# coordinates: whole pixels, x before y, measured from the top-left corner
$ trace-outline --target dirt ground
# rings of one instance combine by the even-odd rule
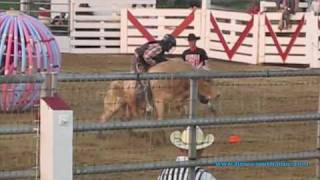
[[[220,90],[221,98],[216,104],[218,116],[239,115],[293,113],[317,111],[318,104],[319,78],[315,77],[289,77],[285,78],[278,78],[220,79],[214,80],[214,84]],[[204,156],[249,155],[260,153],[277,153],[294,152],[315,149],[316,145],[316,124],[312,122],[305,122],[283,123],[222,126],[214,126],[204,128],[205,133],[213,133],[215,137],[215,144],[206,150]],[[74,165],[81,166],[103,164],[145,162],[154,162],[166,160],[175,160],[176,150],[169,142],[169,135],[174,129],[167,128],[159,130],[150,131],[128,130],[104,132],[105,138],[100,140],[95,133],[76,133],[74,140]],[[90,82],[72,83],[59,83],[58,92],[74,110],[76,121],[87,122],[97,122],[99,117],[103,110],[103,98],[110,82]],[[284,180],[313,179],[315,172],[314,161],[310,160],[310,167],[292,167],[286,168],[268,167],[207,167],[218,180],[241,179],[246,180],[267,179]],[[38,137],[34,135],[24,135],[20,136],[0,136],[0,170],[21,170],[36,166],[37,146]],[[88,72],[93,73],[129,71],[131,55],[83,55],[63,54],[62,72]],[[211,60],[208,65],[215,71],[250,71],[272,69],[287,69],[286,67],[259,65],[249,65]],[[74,179],[118,179],[122,180],[133,179],[155,179],[160,171],[144,171],[146,172],[119,173],[85,176],[78,176]],[[35,123],[32,111],[24,113],[1,113],[0,118],[0,123],[29,124]],[[229,136],[234,134],[241,137],[241,141],[236,144],[227,143]],[[199,105],[198,115],[202,117],[207,116],[204,106]],[[176,118],[175,113],[168,109],[168,117]],[[117,121],[122,117],[116,116],[113,120]]]

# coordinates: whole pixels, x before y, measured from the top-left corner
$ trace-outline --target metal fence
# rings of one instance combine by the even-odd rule
[[[316,129],[316,124],[320,116],[317,112],[318,96],[318,89],[319,83],[317,78],[320,73],[317,69],[311,70],[264,71],[238,72],[207,72],[167,73],[134,74],[130,73],[83,74],[61,74],[57,76],[58,86],[52,88],[57,90],[67,101],[70,97],[63,95],[65,90],[75,94],[75,87],[66,90],[63,88],[72,86],[72,83],[86,84],[91,82],[95,85],[99,82],[105,82],[115,80],[145,80],[185,78],[195,81],[199,79],[236,79],[231,84],[237,88],[243,86],[251,88],[250,81],[239,82],[242,80],[250,80],[257,78],[270,79],[266,86],[273,85],[274,88],[292,83],[296,86],[303,87],[302,90],[308,93],[312,87],[316,93],[307,96],[307,100],[313,99],[311,104],[312,108],[303,113],[295,112],[283,113],[282,111],[271,114],[267,113],[263,115],[237,115],[226,116],[225,114],[213,117],[202,117],[170,119],[159,121],[148,121],[142,120],[127,122],[119,122],[95,123],[91,121],[98,121],[97,116],[89,118],[85,116],[82,121],[78,115],[76,116],[77,122],[74,128],[75,133],[74,151],[76,152],[75,160],[74,175],[78,177],[95,174],[101,178],[99,174],[109,173],[130,172],[150,170],[156,170],[168,167],[182,167],[207,166],[211,167],[218,162],[249,162],[276,161],[305,160],[313,166],[313,161],[308,161],[319,157],[318,147],[319,137],[315,134],[319,132],[319,125]],[[208,153],[206,158],[180,163],[174,162],[170,159],[164,158],[152,159],[148,158],[142,160],[138,157],[132,162],[113,161],[93,162],[101,165],[96,165],[89,163],[91,158],[98,158],[93,153],[100,151],[104,153],[112,153],[112,147],[103,147],[100,143],[105,142],[96,138],[96,133],[102,131],[104,136],[110,138],[119,136],[129,138],[123,143],[128,143],[127,141],[140,139],[157,138],[164,135],[158,134],[156,129],[162,128],[169,129],[196,125],[202,126],[207,131],[213,131],[217,133],[218,137],[226,134],[220,132],[220,128],[227,132],[229,128],[240,131],[249,127],[250,132],[244,137],[250,139],[250,136],[260,136],[254,133],[254,129],[259,129],[261,138],[272,138],[269,140],[262,140],[262,142],[270,143],[275,140],[288,145],[281,148],[274,147],[267,151],[260,148],[251,148],[259,151],[249,153],[245,148],[239,146],[240,152],[235,148],[235,153],[228,153],[224,154],[222,150],[214,150],[210,149],[211,153]],[[0,128],[0,135],[13,136],[21,134],[36,134],[38,125],[21,125],[15,126],[2,124]],[[27,171],[22,171],[15,169],[0,171],[0,179],[17,178],[28,178],[37,177],[38,167],[33,168],[29,167]],[[45,78],[39,75],[31,77],[22,76],[16,77],[0,77],[0,83],[44,82]],[[150,154],[156,147],[165,152],[167,144],[162,141],[163,145],[152,144],[149,148],[154,149],[139,149],[135,154],[143,153]],[[83,108],[90,105],[89,99],[85,99],[87,105],[79,103],[82,105],[73,104],[72,100],[68,101],[78,114],[80,105]],[[276,129],[274,133],[282,134],[274,137],[264,135],[263,128],[272,131],[269,129]],[[260,146],[260,142],[251,137],[252,145],[249,139],[245,141],[243,145]],[[218,140],[217,148],[222,147],[228,148],[236,147],[236,145],[230,146],[224,141]],[[295,128],[293,135],[286,136],[286,132],[279,132],[285,128]],[[289,77],[298,78],[293,80],[294,81],[273,79],[273,78]],[[215,82],[215,85],[227,87],[231,85],[226,82]],[[130,132],[134,134],[125,134],[135,129],[154,129],[154,130]],[[305,101],[296,100],[291,102],[293,106]],[[264,82],[260,82],[253,87],[265,86]],[[316,78],[310,80],[300,79],[304,77],[309,78]],[[132,157],[126,154],[125,159],[129,159]],[[97,150],[93,150],[91,146],[96,146]],[[263,96],[268,93],[275,93],[266,91]],[[129,146],[135,146],[133,141]],[[124,147],[119,145],[119,151]],[[312,172],[308,177],[314,177]],[[134,142],[140,145],[141,141]],[[171,155],[175,154],[172,152],[167,152]],[[249,100],[245,96],[244,101]],[[219,168],[213,169],[219,172]],[[295,142],[294,146],[289,144]],[[254,100],[260,97],[253,97]],[[90,145],[91,141],[96,141]],[[83,153],[91,155],[86,156]],[[55,82],[51,85],[55,86]],[[91,92],[88,94],[96,94]],[[89,112],[84,109],[87,114]],[[166,137],[166,130],[164,137]]]

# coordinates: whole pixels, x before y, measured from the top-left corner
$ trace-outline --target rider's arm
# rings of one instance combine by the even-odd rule
[[[198,69],[202,68],[202,69],[206,70],[210,70],[209,66],[208,68],[208,62],[207,64],[208,60],[208,57],[206,51],[202,49],[200,52],[200,56],[202,63],[199,64],[197,68]]]
[[[181,56],[184,62],[185,61],[187,60],[185,59],[186,57],[187,50],[185,50],[182,54],[182,56]]]
[[[201,54],[202,57],[201,57],[203,60],[203,65],[206,65],[207,63],[208,57],[206,52],[203,48]]]
[[[155,65],[157,63],[153,58],[159,54],[162,53],[162,49],[160,45],[158,44],[150,44],[147,50],[144,52],[143,57],[146,63],[148,63],[150,65]]]

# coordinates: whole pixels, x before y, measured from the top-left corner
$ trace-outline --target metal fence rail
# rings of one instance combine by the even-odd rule
[[[269,123],[284,122],[307,121],[316,121],[320,119],[320,113],[307,113],[303,114],[271,115],[247,116],[240,117],[239,116],[227,117],[206,118],[184,119],[172,120],[150,121],[143,121],[121,122],[111,122],[100,124],[102,123],[87,123],[75,124],[74,131],[79,132],[91,131],[108,130],[130,129],[141,128],[152,128],[175,127],[183,127],[197,125],[225,125],[236,124]]]
[[[22,170],[20,171],[0,171],[0,179],[6,180],[10,179],[21,178],[25,178],[36,177],[36,170]]]
[[[51,76],[47,74],[39,74],[32,76],[0,76],[0,83],[47,83],[53,80],[61,82],[77,82],[100,81],[127,80],[143,80],[166,79],[191,79],[196,80],[200,79],[231,78],[257,78],[262,77],[266,78],[277,77],[320,76],[320,69],[311,69],[309,70],[297,70],[275,71],[271,70],[263,71],[251,71],[227,72],[203,71],[172,73],[146,73],[142,74],[126,73],[106,73],[100,74],[86,73],[63,73],[56,76]],[[83,132],[92,131],[111,130],[141,128],[153,128],[180,127],[200,125],[221,125],[259,123],[293,122],[300,121],[319,121],[320,117],[320,113],[314,112],[313,113],[297,114],[283,114],[277,115],[273,114],[269,114],[254,116],[240,116],[218,117],[190,119],[175,119],[159,121],[141,121],[121,122],[93,123],[82,123],[74,124],[74,132]],[[219,157],[202,159],[180,163],[169,161],[153,163],[139,163],[112,165],[101,165],[85,167],[74,167],[74,175],[80,175],[115,172],[149,170],[161,169],[165,167],[180,167],[182,166],[193,167],[198,165],[203,166],[207,166],[211,165],[215,162],[228,161],[265,161],[315,159],[319,158],[320,154],[318,150],[305,151],[291,153],[273,154],[263,154]],[[27,125],[18,126],[6,125],[0,127],[0,135],[21,134],[31,134],[37,132],[37,126]],[[35,177],[36,171],[31,169],[24,171],[0,172],[0,179],[4,179],[26,177]],[[93,121],[98,122],[98,120]]]
[[[207,166],[214,166],[215,163],[222,162],[252,162],[275,161],[301,160],[313,159],[320,156],[320,152],[316,150],[310,150],[312,151],[295,152],[291,153],[279,154],[259,154],[253,155],[251,154],[247,156],[231,156],[208,158],[204,158],[192,161],[184,161],[180,162],[170,161],[163,161],[155,163],[154,162],[150,163],[137,163],[127,164],[109,165],[93,166],[81,167],[77,167],[74,171],[74,175],[97,174],[102,173],[125,172],[136,171],[151,170],[155,170],[167,168],[184,167]]]
[[[289,153],[273,154],[260,154],[252,155],[252,154],[245,156],[244,155],[238,156],[228,156],[208,158],[204,158],[192,161],[184,161],[180,162],[172,161],[163,161],[147,163],[140,163],[104,165],[91,166],[81,167],[75,167],[73,174],[76,175],[97,174],[104,173],[123,172],[127,172],[147,170],[156,170],[166,168],[183,167],[206,166],[214,166],[215,163],[222,162],[252,162],[275,161],[302,160],[314,159],[320,156],[320,152],[317,150],[312,150],[310,151],[306,151]],[[0,179],[18,178],[35,177],[37,172],[34,170],[26,170],[24,171],[0,171]]]
[[[111,73],[60,73],[57,77],[58,82],[69,82],[92,81],[103,81],[126,80],[144,80],[167,79],[186,79],[190,78],[192,79],[215,78],[241,78],[278,77],[285,77],[308,76],[320,76],[320,69],[304,69],[302,70],[277,70],[255,71],[241,71],[227,72],[205,71],[179,72],[171,73],[147,73],[139,74],[127,72]],[[0,76],[0,83],[21,83],[44,82],[44,77],[40,73],[35,75],[29,76],[20,75],[14,76]]]
[[[0,135],[10,135],[17,134],[15,135],[24,134],[33,134],[37,132],[37,130],[38,126],[34,125],[1,125],[0,130]]]
[[[265,77],[263,78],[270,77],[285,77],[308,76],[320,76],[320,69],[309,69],[307,70],[279,70],[273,71],[275,70],[257,71],[243,71],[227,72],[205,71],[180,72],[170,73],[145,73],[141,74],[131,73],[105,73],[101,74],[83,73],[75,73],[65,74],[63,73],[58,75],[58,82],[68,82],[91,81],[102,81],[125,80],[144,80],[167,79],[188,79],[221,78],[254,78]]]
[[[23,75],[6,76],[0,76],[0,84],[7,83],[42,83],[45,79],[46,78],[42,75],[40,74],[36,74],[31,76]]]
[[[78,123],[74,124],[74,132],[83,132],[92,131],[111,130],[128,129],[149,128],[154,128],[177,127],[182,127],[198,125],[220,125],[241,124],[264,123],[290,122],[303,121],[316,121],[320,120],[320,113],[316,113],[293,114],[271,115],[244,116],[236,116],[222,117],[206,118],[184,119],[167,120],[157,121],[145,121],[145,120],[126,122],[118,122],[96,123]],[[0,130],[0,135],[21,134],[31,134],[36,132],[38,127],[35,125],[21,125],[17,126],[9,125],[1,125]]]

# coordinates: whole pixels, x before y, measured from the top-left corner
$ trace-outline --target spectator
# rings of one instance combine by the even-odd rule
[[[174,132],[170,135],[170,139],[171,143],[177,147],[179,156],[177,157],[176,161],[188,161],[189,136],[190,127],[189,127],[181,133],[180,131],[176,131]],[[187,180],[188,172],[188,167],[182,167],[178,168],[169,168],[163,169],[158,177],[158,180]],[[214,140],[214,136],[211,134],[209,134],[205,136],[204,135],[203,131],[197,125],[196,130],[196,141],[197,157],[201,157],[203,150],[213,144]],[[200,167],[195,167],[195,180],[216,180],[214,176],[210,173],[204,169]]]
[[[61,12],[59,15],[55,16],[51,22],[51,29],[53,33],[53,34],[57,35],[64,36],[68,35],[68,20],[66,16],[66,13],[65,12]]]
[[[260,11],[260,4],[259,0],[253,0],[251,5],[250,6],[247,11],[248,14],[258,14]]]
[[[281,9],[281,14],[282,12],[281,18],[279,22],[279,23],[278,27],[280,31],[288,29],[291,27],[291,21],[290,18],[292,17],[290,16],[295,14],[299,7],[299,0],[277,0],[276,3],[277,3],[277,7]]]
[[[319,15],[320,9],[320,0],[315,0],[311,2],[309,3],[311,3],[309,9],[311,11],[315,14],[313,15]]]
[[[192,33],[191,32],[188,36],[188,38],[189,48],[183,52],[182,56],[183,60],[191,64],[194,68],[198,69],[202,69],[209,70],[208,66],[207,65],[207,61],[208,57],[206,52],[204,49],[197,47],[196,42],[196,41],[200,39],[199,37],[196,37],[196,35]]]
[[[65,12],[61,12],[59,15],[55,16],[51,22],[51,24],[57,26],[66,25],[67,23],[66,13]]]

